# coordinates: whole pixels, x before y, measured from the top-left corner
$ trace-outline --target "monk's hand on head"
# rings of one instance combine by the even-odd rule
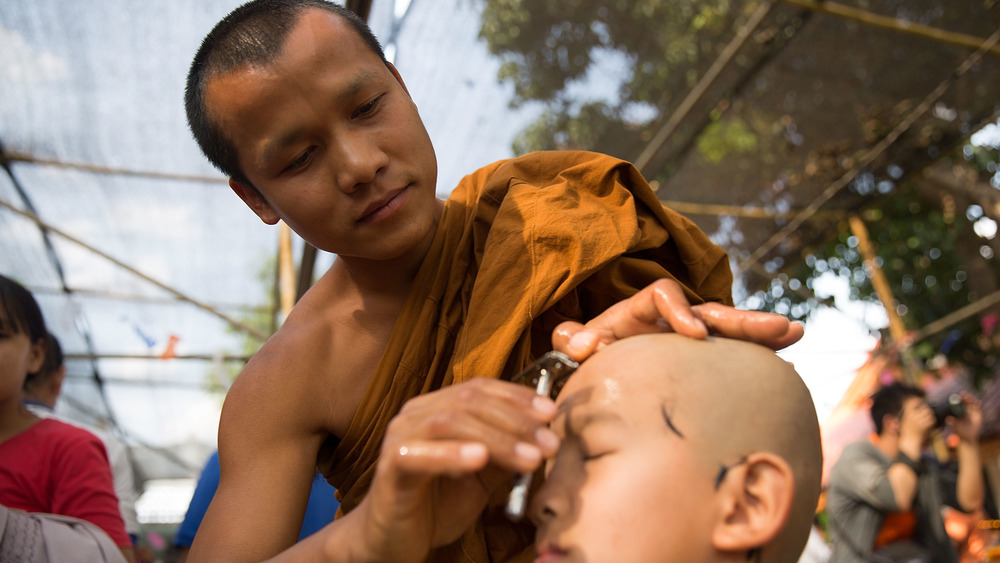
[[[552,337],[553,348],[566,354],[578,362],[583,360],[599,349],[617,340],[641,334],[664,332],[675,332],[692,338],[703,339],[710,333],[726,337],[750,341],[778,350],[788,346],[799,340],[803,334],[803,326],[779,315],[753,311],[745,311],[716,303],[709,303],[691,306],[678,282],[668,279],[659,279],[630,297],[617,303],[585,324],[569,321],[557,325]]]
[[[365,552],[375,560],[392,561],[423,561],[430,549],[455,541],[480,516],[492,491],[510,484],[513,473],[534,471],[558,449],[558,438],[546,427],[557,411],[550,398],[538,396],[532,388],[498,380],[477,378],[409,400],[388,426],[371,488],[364,501],[354,512],[362,511]]]

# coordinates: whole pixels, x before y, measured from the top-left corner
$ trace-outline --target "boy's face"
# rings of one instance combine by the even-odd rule
[[[246,67],[208,80],[204,96],[209,114],[236,148],[241,169],[263,198],[248,188],[236,191],[265,222],[273,224],[281,219],[313,246],[343,256],[382,260],[397,258],[432,236],[439,204],[434,195],[437,170],[432,145],[415,107],[397,73],[385,65],[348,24],[334,14],[311,8],[300,17],[275,61],[262,67]]]
[[[708,449],[698,441],[690,409],[707,407],[669,391],[678,387],[663,377],[663,369],[651,374],[642,368],[651,358],[643,357],[643,351],[624,346],[590,358],[571,377],[557,399],[560,411],[551,428],[563,440],[556,457],[546,466],[547,479],[532,500],[531,515],[538,528],[536,539],[537,563],[553,563],[557,561],[703,561],[711,551],[708,520],[716,467],[696,453]]]
[[[0,402],[15,401],[20,401],[21,391],[28,373],[37,372],[41,367],[44,357],[45,348],[42,343],[32,343],[27,333],[18,329],[11,324],[0,308]]]

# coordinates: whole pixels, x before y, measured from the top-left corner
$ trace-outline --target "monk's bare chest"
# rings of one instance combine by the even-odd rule
[[[326,333],[328,347],[321,365],[316,367],[321,371],[325,385],[321,385],[321,392],[327,395],[326,402],[331,406],[326,412],[325,429],[339,438],[345,435],[369,384],[378,366],[389,341],[398,312],[398,307],[382,304],[378,307],[343,307],[331,315],[329,329]]]

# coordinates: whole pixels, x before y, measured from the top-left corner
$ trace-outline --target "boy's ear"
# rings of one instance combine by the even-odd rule
[[[767,452],[759,452],[748,456],[745,463],[733,467],[721,485],[718,493],[721,497],[721,511],[712,533],[712,543],[717,550],[728,552],[743,552],[763,547],[775,539],[784,526],[791,510],[795,485],[794,475],[788,463],[778,455]]]
[[[276,224],[280,218],[270,205],[255,188],[243,184],[230,177],[229,182],[230,187],[263,222],[270,225]]]
[[[48,344],[44,338],[34,342],[31,346],[28,364],[28,374],[36,374],[40,372],[44,363]]]

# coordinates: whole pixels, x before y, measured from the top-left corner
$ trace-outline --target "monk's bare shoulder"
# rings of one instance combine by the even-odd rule
[[[322,418],[315,416],[323,399],[316,386],[323,376],[323,366],[330,363],[324,356],[329,347],[322,345],[325,331],[321,322],[296,323],[291,316],[286,322],[255,354],[237,377],[227,395],[223,409],[222,430],[228,421],[243,429],[255,427],[259,424],[270,427],[282,426],[298,435],[317,433],[326,425]]]
[[[225,402],[252,416],[262,412],[272,413],[287,425],[295,425],[294,432],[311,434],[315,432],[343,436],[347,429],[387,342],[392,323],[381,324],[364,310],[363,301],[352,288],[346,287],[332,268],[300,300],[282,326],[253,357],[234,383]]]

